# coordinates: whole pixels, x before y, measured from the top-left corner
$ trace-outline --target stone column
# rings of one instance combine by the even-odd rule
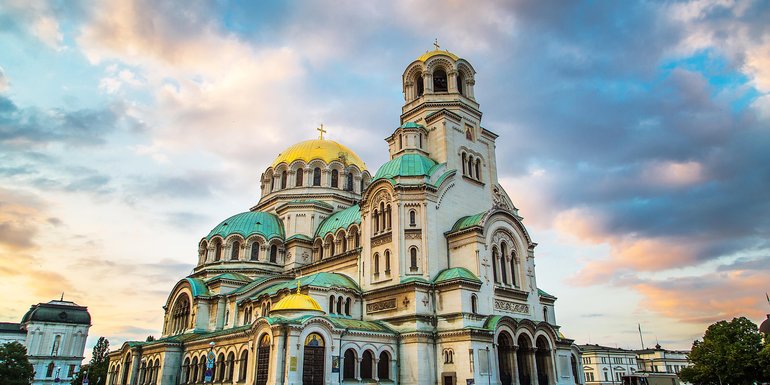
[[[453,91],[454,93],[458,92],[457,83],[457,71],[451,71],[447,73],[448,87],[448,92],[452,93]]]
[[[426,71],[422,73],[422,78],[424,86],[424,93],[433,93],[433,89],[432,74]]]
[[[225,298],[220,298],[217,303],[216,324],[215,329],[218,330],[222,330],[224,325],[225,307]]]
[[[362,358],[360,357],[356,357],[355,372],[355,379],[360,382],[361,382],[361,373],[360,373]]]
[[[372,367],[372,371],[373,375],[372,376],[374,381],[379,382],[378,369],[379,358],[374,358],[374,362]]]
[[[531,376],[531,385],[538,385],[538,372],[536,356],[538,347],[533,347],[528,353],[528,358],[530,361],[532,369]]]
[[[517,385],[521,385],[523,384],[519,384],[519,378],[518,355],[518,346],[514,344],[511,348],[512,356],[512,373],[513,379],[512,383]]]

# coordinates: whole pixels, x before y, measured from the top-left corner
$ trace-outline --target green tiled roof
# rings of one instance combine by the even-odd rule
[[[206,282],[213,282],[214,280],[218,280],[223,279],[242,282],[247,283],[253,281],[248,277],[239,273],[223,273],[206,280]]]
[[[440,187],[444,180],[446,179],[457,172],[457,170],[449,170],[444,173],[438,178],[434,184],[435,185],[433,186]]]
[[[373,181],[384,178],[389,179],[399,176],[429,176],[431,170],[438,164],[431,159],[420,154],[408,153],[399,156],[387,162],[380,167],[372,180]]]
[[[541,296],[556,298],[556,297],[550,294],[539,288],[538,289],[538,295]]]
[[[453,226],[451,231],[453,232],[479,225],[486,212],[482,212],[477,214],[460,218]]]
[[[295,239],[299,239],[308,241],[312,241],[312,238],[306,235],[297,233],[291,236],[286,239],[287,242]]]
[[[302,287],[310,286],[324,288],[333,288],[331,287],[344,288],[359,291],[361,290],[356,283],[345,275],[334,273],[320,272],[310,275],[301,277],[285,282],[274,284],[256,293],[252,298],[257,298],[265,294],[272,296],[284,289],[293,290],[297,288],[297,281],[299,281]]]
[[[189,278],[185,278],[191,287],[193,297],[205,296],[210,296],[210,292],[202,279],[196,278]]]
[[[264,277],[260,277],[249,283],[240,287],[232,292],[234,294],[239,294],[247,291],[253,288],[270,279],[276,278],[273,276],[266,276]]]
[[[335,232],[339,229],[345,229],[352,224],[361,224],[361,219],[360,208],[357,204],[345,209],[337,212],[328,217],[321,223],[316,231],[316,237],[324,237],[326,234]]]
[[[430,284],[430,282],[424,278],[419,276],[409,276],[411,277],[407,277],[400,280],[400,284],[403,284],[413,282],[420,282],[428,284]]]
[[[268,239],[275,238],[284,238],[284,231],[282,223],[275,215],[269,213],[254,211],[250,211],[234,215],[217,225],[206,237],[209,240],[216,235],[220,235],[224,238],[232,234],[239,234],[245,238],[256,233]]]
[[[408,121],[410,122],[406,122],[399,127],[401,128],[423,128],[425,127],[421,125],[414,122]]]
[[[490,315],[485,321],[483,328],[487,330],[495,330],[497,326],[497,324],[503,316],[497,315]]]
[[[351,319],[336,317],[324,317],[337,327],[341,328],[358,330],[374,332],[378,332],[393,333],[393,331],[382,324],[378,322],[374,321],[367,321]]]
[[[480,284],[482,281],[470,271],[464,268],[460,267],[456,267],[443,270],[438,274],[434,280],[436,284],[447,281],[457,279],[461,279],[476,282]]]

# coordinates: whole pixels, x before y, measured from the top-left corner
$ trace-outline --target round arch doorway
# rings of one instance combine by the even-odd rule
[[[511,336],[506,332],[504,331],[499,334],[497,343],[498,351],[498,361],[499,379],[502,385],[512,385],[514,380],[513,375],[513,367],[512,363],[513,349],[513,344]]]
[[[323,337],[316,333],[312,333],[305,338],[303,361],[303,385],[324,385],[325,377],[325,347]]]
[[[262,336],[259,344],[257,354],[256,385],[266,385],[268,378],[269,371],[270,347],[270,337],[266,334]]]

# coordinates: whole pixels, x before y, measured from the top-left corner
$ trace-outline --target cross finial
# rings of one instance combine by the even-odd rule
[[[301,281],[299,279],[297,282],[297,290],[296,294],[300,294]]]
[[[440,47],[438,43],[437,38],[434,41],[433,46],[434,44],[435,50],[439,50]]]
[[[60,301],[63,301],[64,292],[62,292],[61,296]]]
[[[320,127],[316,129],[320,133],[319,138],[321,140],[323,140],[323,134],[327,132],[323,127],[323,124],[320,124]]]

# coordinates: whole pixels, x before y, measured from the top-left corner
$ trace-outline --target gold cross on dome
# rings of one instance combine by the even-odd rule
[[[297,282],[297,290],[296,294],[300,294],[301,282],[299,279]]]
[[[327,132],[323,127],[323,124],[321,124],[319,128],[315,129],[320,133],[319,139],[322,140],[323,140],[323,134]]]
[[[434,41],[433,46],[434,44],[435,50],[439,50],[440,47],[438,43],[437,38]]]

